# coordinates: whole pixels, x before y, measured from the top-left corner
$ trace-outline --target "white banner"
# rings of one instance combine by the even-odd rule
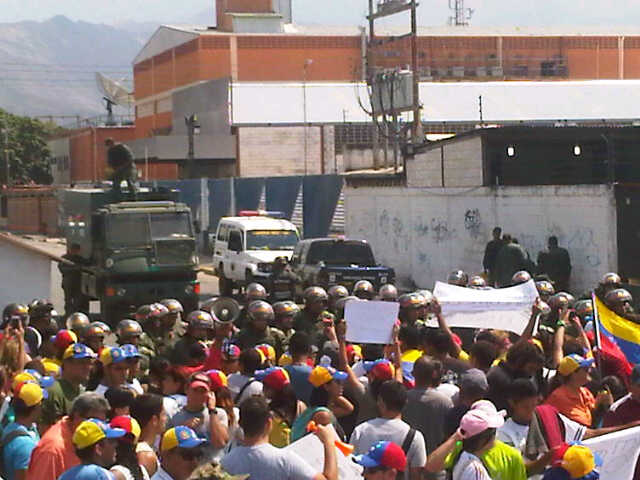
[[[285,449],[293,451],[303,459],[319,473],[323,472],[324,464],[324,448],[321,442],[315,434],[309,434],[289,445]],[[337,462],[338,468],[338,478],[341,480],[363,480],[362,474],[363,468],[352,460],[352,456],[345,456],[340,450],[336,449]]]
[[[632,428],[593,438],[584,441],[583,443],[590,448],[602,458],[603,464],[598,470],[602,480],[633,480],[635,468],[640,450],[640,427]]]
[[[506,288],[482,290],[455,286],[441,282],[437,282],[433,293],[442,307],[442,313],[449,326],[477,328],[489,328],[508,331],[521,334],[526,326],[530,317],[533,304],[538,296],[534,281],[530,281],[523,284]]]
[[[363,301],[349,300],[345,306],[345,318],[347,325],[346,339],[350,342],[357,343],[389,344],[392,339],[392,334],[394,325],[398,318],[399,308],[399,304],[395,302],[371,301]]]

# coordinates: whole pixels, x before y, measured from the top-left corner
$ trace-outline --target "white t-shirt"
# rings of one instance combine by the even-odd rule
[[[510,418],[505,421],[505,423],[497,431],[497,439],[508,445],[509,445],[524,453],[529,428],[529,424],[524,425],[517,423]]]
[[[458,395],[459,391],[459,387],[453,384],[449,383],[442,383],[436,387],[435,390],[445,395],[449,398],[453,400],[454,397]]]
[[[263,444],[251,447],[238,446],[222,458],[221,465],[225,471],[232,475],[242,475],[249,474],[250,480],[312,480],[318,473],[304,460],[294,452],[284,449],[279,449],[269,444]]]
[[[492,480],[488,472],[479,458],[469,452],[463,451],[460,455],[453,469],[453,480]]]
[[[234,403],[239,406],[242,401],[254,395],[262,395],[263,385],[260,381],[254,381],[243,390],[241,397],[236,400],[235,398],[246,384],[251,380],[251,378],[239,373],[233,373],[228,378],[228,387],[234,397]]]
[[[394,419],[374,418],[357,426],[351,435],[350,442],[355,448],[355,454],[366,454],[372,445],[382,440],[391,441],[402,447],[410,428],[407,423],[398,418]],[[408,450],[407,457],[407,465],[411,467],[424,467],[427,458],[424,438],[421,432],[416,430],[415,436]],[[405,479],[409,479],[409,467],[405,471]]]
[[[131,473],[130,469],[124,466],[120,465],[114,465],[111,469],[111,471],[116,471],[120,473],[126,480],[134,480],[133,474]],[[149,475],[147,471],[144,466],[140,465],[140,467],[142,474],[143,480],[149,480]]]

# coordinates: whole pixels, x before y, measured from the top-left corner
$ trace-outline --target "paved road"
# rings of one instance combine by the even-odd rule
[[[29,236],[22,239],[36,247],[58,256],[62,256],[66,251],[66,246],[64,240],[33,236]],[[64,308],[64,295],[61,286],[61,277],[56,263],[52,263],[52,294],[50,299],[58,312],[63,312]],[[203,300],[219,294],[217,277],[201,272],[198,276],[201,286],[201,299]],[[100,310],[98,302],[91,302],[91,311],[98,314]],[[210,264],[202,263],[201,267],[210,271]],[[206,258],[201,257],[201,260],[206,260]]]

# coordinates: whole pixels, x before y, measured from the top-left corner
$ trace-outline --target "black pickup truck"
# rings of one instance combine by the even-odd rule
[[[296,244],[291,262],[291,267],[300,279],[299,288],[303,289],[313,285],[321,286],[326,289],[334,285],[345,285],[350,291],[358,280],[369,280],[376,289],[385,284],[394,282],[395,273],[393,269],[376,263],[371,247],[366,241],[335,238],[304,239]]]

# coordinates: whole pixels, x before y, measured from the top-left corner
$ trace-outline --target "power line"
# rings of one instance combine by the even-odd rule
[[[120,64],[114,65],[102,64],[64,64],[42,63],[26,63],[22,62],[18,63],[8,62],[0,62],[0,65],[19,66],[45,66],[47,67],[56,66],[72,68],[127,68],[131,69],[133,65],[127,64]]]

